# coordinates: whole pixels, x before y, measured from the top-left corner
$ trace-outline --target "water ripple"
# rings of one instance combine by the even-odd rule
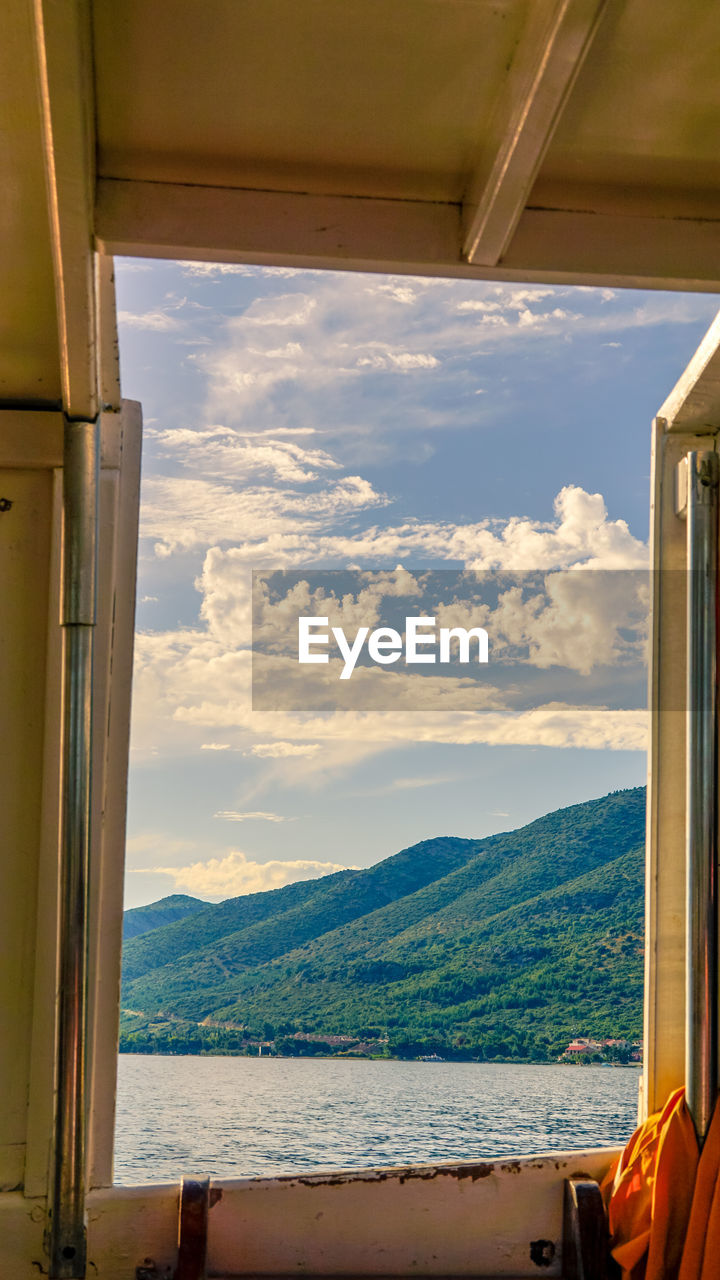
[[[624,1143],[635,1127],[638,1081],[637,1070],[583,1067],[265,1058],[121,1055],[119,1059],[115,1165],[115,1181],[122,1184],[178,1180],[181,1176],[244,1177],[370,1166],[488,1158]]]

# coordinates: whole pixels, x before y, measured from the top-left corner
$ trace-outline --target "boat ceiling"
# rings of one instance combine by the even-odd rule
[[[5,0],[0,55],[0,159],[5,177],[2,209],[0,399],[84,405],[89,323],[94,318],[92,252],[509,279],[714,291],[720,289],[720,6],[694,0],[679,6],[675,0],[93,0]]]

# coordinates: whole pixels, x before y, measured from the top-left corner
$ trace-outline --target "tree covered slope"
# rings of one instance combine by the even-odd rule
[[[551,1057],[575,1034],[636,1037],[642,1029],[642,997],[644,789],[637,788],[551,813],[519,830],[475,841],[449,837],[427,840],[366,870],[350,871],[204,907],[191,915],[130,940],[125,948],[125,1005],[146,1015],[169,1014],[192,1025],[209,1019],[280,1037],[299,1031],[317,1034],[386,1035],[400,1051],[431,1048],[483,1057]]]

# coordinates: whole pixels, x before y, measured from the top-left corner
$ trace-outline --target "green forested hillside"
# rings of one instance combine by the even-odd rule
[[[573,1034],[635,1038],[641,1034],[642,973],[644,790],[635,789],[557,811],[519,830],[475,841],[446,838],[426,841],[364,871],[348,872],[212,906],[127,943],[124,1004],[136,1012],[125,1022],[125,1048],[145,1047],[166,1016],[182,1020],[184,1038],[205,1019],[279,1041],[295,1033],[388,1037],[391,1050],[402,1053],[432,1051],[482,1057],[555,1057]],[[201,1044],[202,1030],[188,1040]]]
[[[202,900],[187,895],[173,894],[149,905],[125,910],[123,918],[123,938],[127,940],[181,919],[185,918],[193,913],[206,907],[207,903]]]

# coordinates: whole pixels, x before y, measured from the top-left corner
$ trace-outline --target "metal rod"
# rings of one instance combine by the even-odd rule
[[[59,972],[53,1162],[51,1174],[50,1271],[51,1280],[83,1280],[86,1273],[85,1195],[86,1189],[86,1108],[88,897],[91,791],[92,656],[96,603],[99,423],[66,421],[64,442],[62,627],[63,631],[63,707],[61,761],[60,908]]]
[[[687,458],[687,644],[686,859],[686,1098],[701,1144],[708,1131],[718,1087],[718,972],[717,840],[718,834],[718,509],[720,477],[720,459],[713,451],[691,451]]]

